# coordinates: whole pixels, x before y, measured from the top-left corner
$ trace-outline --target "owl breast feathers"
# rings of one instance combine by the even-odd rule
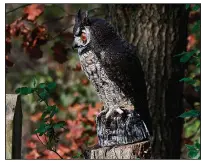
[[[104,104],[104,108],[106,112],[111,112],[116,109],[135,109],[145,123],[150,133],[151,133],[151,121],[148,106],[146,95],[146,86],[144,78],[144,74],[138,57],[136,53],[136,49],[126,41],[121,38],[115,31],[114,29],[109,23],[102,19],[91,19],[86,16],[78,15],[76,21],[74,29],[74,34],[80,29],[84,31],[85,27],[87,30],[86,34],[88,34],[87,38],[89,39],[88,43],[78,46],[78,51],[82,69],[92,83],[96,90],[101,100]]]

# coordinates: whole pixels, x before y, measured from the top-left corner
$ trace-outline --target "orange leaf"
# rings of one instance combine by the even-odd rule
[[[87,79],[82,79],[81,82],[83,85],[88,85],[89,84],[89,80]]]
[[[61,64],[65,62],[66,60],[67,62],[67,57],[69,50],[70,49],[66,49],[64,44],[60,42],[56,42],[52,48],[53,52],[54,51],[53,55],[55,60]]]
[[[11,67],[15,64],[11,61],[10,62],[8,55],[6,55],[6,60],[5,58],[6,62],[6,65],[7,67]]]
[[[37,148],[36,147],[36,143],[32,142],[34,141],[28,140],[26,143],[26,147],[33,149]]]
[[[36,149],[33,149],[30,153],[25,156],[25,159],[39,159],[37,158],[41,156],[40,155],[37,151]]]
[[[36,59],[38,59],[42,57],[43,53],[40,48],[39,46],[34,46],[36,47],[31,47],[27,48],[27,52],[28,52],[30,57]]]
[[[34,122],[36,122],[41,118],[42,112],[39,112],[33,115],[31,115],[30,120]]]
[[[44,4],[32,4],[24,8],[24,13],[27,14],[27,20],[34,21],[37,17],[43,13],[44,9]]]
[[[70,131],[66,134],[66,138],[69,139],[76,139],[81,137],[83,132],[84,132],[84,129],[81,124],[81,121],[77,120],[78,121],[71,120],[67,120],[67,126],[69,130]]]

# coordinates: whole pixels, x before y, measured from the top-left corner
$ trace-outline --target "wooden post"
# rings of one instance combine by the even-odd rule
[[[148,141],[143,141],[145,142],[140,142],[133,144],[122,145],[118,146],[97,148],[93,148],[89,150],[86,150],[84,154],[85,159],[150,159],[151,155],[151,151],[150,142]]]
[[[22,127],[22,116],[21,101],[20,96],[19,96],[15,94],[6,94],[6,159],[21,159],[21,145]]]
[[[150,159],[151,155],[151,145],[149,140],[151,138],[147,129],[144,123],[140,118],[140,117],[134,110],[130,110],[124,109],[122,114],[118,114],[118,113],[112,115],[111,118],[107,119],[105,118],[105,114],[101,113],[97,118],[96,120],[97,128],[97,133],[98,137],[99,145],[86,151],[85,151],[84,155],[85,159]]]

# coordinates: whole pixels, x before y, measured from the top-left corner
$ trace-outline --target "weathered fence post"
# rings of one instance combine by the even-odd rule
[[[19,96],[15,94],[6,94],[6,159],[21,159],[21,145],[22,127],[22,116],[21,101],[20,96]]]

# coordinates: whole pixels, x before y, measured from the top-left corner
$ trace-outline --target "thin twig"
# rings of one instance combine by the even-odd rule
[[[61,7],[57,4],[51,4],[54,6],[58,8],[64,12],[66,12],[64,8]]]
[[[68,129],[63,127],[62,128],[67,131],[68,131]]]
[[[45,134],[45,140],[47,144],[47,139],[45,133],[44,136]]]
[[[38,97],[44,102],[45,102],[46,106],[49,106],[47,102],[48,101],[43,100],[37,92],[36,92]]]
[[[36,132],[36,135],[37,137],[44,146],[47,147],[41,140]]]
[[[19,9],[27,6],[31,4],[27,4],[20,6],[11,10],[5,13],[8,14],[15,11]]]
[[[58,155],[62,160],[64,158],[58,153],[57,152],[57,151],[52,149],[51,151],[52,151]]]
[[[64,18],[65,17],[67,16],[60,16],[60,17],[49,20],[45,21],[40,25],[42,25],[53,22],[58,21]]]
[[[72,27],[74,24],[71,24],[71,25],[61,30],[58,34],[51,38],[54,40],[57,36],[58,37],[59,36],[68,29]]]
[[[62,155],[59,155],[59,153],[57,153],[56,149],[54,150],[55,149],[51,149],[47,148],[47,146],[42,142],[37,133],[36,134],[36,135],[39,140],[47,149],[55,153],[62,159],[64,158],[60,156]]]

